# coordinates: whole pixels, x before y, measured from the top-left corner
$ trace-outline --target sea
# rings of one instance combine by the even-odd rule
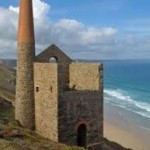
[[[134,113],[136,117],[137,116],[139,122],[139,117],[141,121],[141,122],[145,122],[148,124],[144,124],[146,128],[150,129],[150,60],[108,60],[106,61],[102,61],[102,62],[104,66],[104,103],[107,104],[126,110],[129,112]]]

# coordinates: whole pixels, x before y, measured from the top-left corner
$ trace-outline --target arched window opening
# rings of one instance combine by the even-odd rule
[[[77,144],[78,146],[86,148],[86,137],[87,139],[86,135],[87,137],[86,133],[87,135],[86,131],[87,133],[86,125],[85,124],[81,124],[78,128],[77,133]]]
[[[57,63],[58,59],[57,57],[50,57],[49,60],[50,63]]]

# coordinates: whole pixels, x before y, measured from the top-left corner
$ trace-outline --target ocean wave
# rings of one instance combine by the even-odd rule
[[[105,101],[110,102],[112,105],[120,107],[128,110],[145,117],[150,118],[150,104],[145,102],[138,101],[134,99],[130,96],[129,96],[127,92],[120,89],[113,90],[111,89],[105,89],[104,92],[104,97]]]
[[[104,94],[105,93],[109,95],[117,98],[121,100],[128,101],[133,101],[130,96],[126,95],[124,95],[122,90],[118,89],[114,90],[104,90]]]

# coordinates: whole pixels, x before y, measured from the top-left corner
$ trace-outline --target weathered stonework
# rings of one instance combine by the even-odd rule
[[[59,138],[60,142],[65,143],[69,145],[77,145],[77,130],[80,124],[85,124],[87,129],[87,145],[100,142],[103,136],[103,118],[102,114],[103,110],[102,95],[100,92],[96,91],[68,91],[63,94],[61,99],[59,102]]]
[[[71,63],[69,66],[69,79],[70,83],[69,84],[70,90],[65,92],[60,95],[59,106],[59,119],[59,138],[60,142],[66,143],[70,145],[78,145],[77,140],[77,130],[80,125],[83,124],[86,126],[87,130],[86,145],[87,148],[90,144],[100,143],[103,136],[103,89],[102,91],[103,84],[102,82],[103,66],[98,64],[92,63]]]
[[[36,57],[36,62],[46,63],[50,63],[50,58],[55,58],[57,63],[59,67],[58,82],[59,82],[59,92],[61,92],[67,89],[65,88],[68,88],[69,82],[69,64],[73,61],[55,45],[54,44],[50,46],[44,51],[38,55]]]
[[[33,64],[35,57],[35,47],[34,32],[33,15],[32,4],[32,0],[20,0],[19,20],[18,33],[18,42],[17,71],[16,98],[15,105],[15,118],[20,122],[23,127],[30,129],[34,129],[35,119],[34,114],[35,116],[34,109],[35,108],[34,101],[34,75]]]
[[[100,72],[101,68],[100,68],[99,64],[93,63],[71,63],[71,65],[69,67],[70,82],[69,87],[72,88],[76,89],[77,90],[99,90],[101,85],[100,82]]]
[[[21,126],[31,129],[35,128],[34,127],[34,86],[33,73],[33,69],[34,55],[35,57],[34,50],[34,44],[30,43],[20,43],[22,44],[18,44],[18,51],[17,70],[17,80],[16,93],[15,112],[15,118],[23,125]]]
[[[58,141],[58,97],[58,79],[57,64],[41,63],[34,63],[34,71],[35,87],[34,92],[35,90],[35,117],[36,131],[41,135],[47,138],[52,139],[55,141]]]
[[[36,131],[45,137],[53,140],[57,142],[61,142],[70,145],[79,145],[78,140],[78,130],[81,125],[85,125],[86,129],[86,144],[85,146],[97,150],[93,147],[98,147],[102,141],[103,133],[103,68],[102,64],[92,63],[79,63],[71,61],[68,57],[61,57],[62,53],[58,47],[54,46],[50,47],[36,58],[37,63],[34,63],[35,100],[35,113]],[[57,62],[53,63],[48,61],[52,57],[57,58]],[[54,53],[54,49],[55,47],[56,53]],[[37,86],[39,91],[37,91]]]

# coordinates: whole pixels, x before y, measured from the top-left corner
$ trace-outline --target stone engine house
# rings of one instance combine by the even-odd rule
[[[35,57],[35,51],[34,28],[33,23],[32,0],[20,0],[19,26],[18,37],[18,48],[17,71],[16,99],[15,104],[15,118],[20,122],[23,127],[34,130],[43,136],[52,140],[70,145],[76,145],[88,148],[94,150],[98,150],[103,136],[103,64],[83,62],[75,62],[65,54],[56,45],[52,45]]]
[[[53,140],[71,145],[77,145],[86,147],[96,143],[100,143],[101,139],[103,136],[103,85],[102,81],[103,69],[102,65],[94,63],[85,63],[74,62],[55,45],[52,45],[36,57],[36,61],[34,64],[34,85],[35,89],[34,93],[35,97],[35,123],[36,131],[45,137]]]

